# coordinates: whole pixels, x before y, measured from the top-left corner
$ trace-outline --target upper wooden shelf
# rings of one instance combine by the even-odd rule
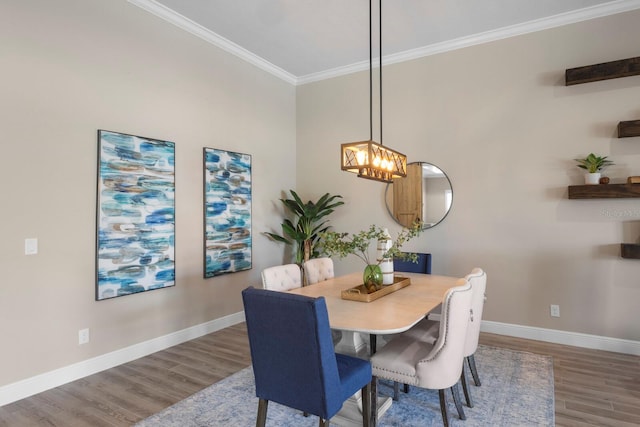
[[[640,259],[640,244],[623,244],[625,243],[621,244],[621,257],[623,258],[636,259]]]
[[[584,185],[568,186],[568,199],[589,199],[612,198],[640,198],[640,184],[598,184],[596,185]]]
[[[586,66],[569,69],[566,70],[565,77],[566,86],[604,80],[631,76],[640,75],[640,57],[635,57],[626,59],[609,62]]]
[[[640,136],[640,120],[635,120],[631,121],[623,121],[619,122],[618,127],[618,138],[633,137]]]

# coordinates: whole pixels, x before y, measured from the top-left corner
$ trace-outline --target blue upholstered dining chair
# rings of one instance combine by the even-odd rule
[[[358,391],[362,391],[363,426],[368,426],[371,414],[371,365],[368,361],[334,352],[325,299],[292,294],[249,287],[242,292],[257,396],[259,400],[256,426],[265,426],[269,400],[320,417],[320,426],[329,426],[329,419],[339,412],[344,402]]]
[[[431,263],[432,255],[429,253],[417,253],[418,257],[417,264],[409,260],[404,260],[396,258],[394,260],[394,271],[401,272],[411,272],[427,274],[431,274]]]

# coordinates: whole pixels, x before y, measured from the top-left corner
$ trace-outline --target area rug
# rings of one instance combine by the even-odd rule
[[[553,366],[551,357],[493,347],[479,346],[475,357],[482,385],[478,387],[470,385],[475,407],[463,407],[468,418],[465,422],[458,418],[450,393],[446,393],[449,405],[452,426],[554,426],[554,403]],[[138,423],[136,427],[168,427],[255,426],[258,401],[255,395],[253,372],[249,367]],[[439,407],[438,392],[411,387],[409,394],[401,393],[399,401],[393,403],[377,424],[382,427],[443,426]],[[292,427],[317,426],[317,416],[305,417],[299,412],[270,401],[268,411],[267,426],[280,427]],[[379,385],[379,395],[392,396],[392,383],[381,381]]]

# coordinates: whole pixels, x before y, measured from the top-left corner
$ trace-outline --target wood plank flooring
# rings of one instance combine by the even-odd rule
[[[62,386],[13,403],[0,408],[0,427],[54,426],[65,427],[114,427],[129,426],[250,365],[250,358],[245,324],[239,324]],[[640,426],[640,357],[482,333],[481,344],[550,355],[554,360],[556,426]]]

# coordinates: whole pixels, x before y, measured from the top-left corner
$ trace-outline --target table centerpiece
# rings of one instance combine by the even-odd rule
[[[382,271],[379,264],[386,259],[400,258],[417,262],[417,254],[400,251],[402,246],[411,239],[418,236],[423,230],[423,225],[422,221],[416,221],[409,227],[403,227],[386,251],[373,262],[369,253],[369,248],[372,241],[385,241],[390,239],[387,229],[372,224],[368,229],[352,234],[341,232],[329,231],[322,233],[321,251],[329,257],[336,256],[341,259],[352,254],[364,261],[365,267],[363,274],[363,284],[368,292],[374,292],[382,287]]]

